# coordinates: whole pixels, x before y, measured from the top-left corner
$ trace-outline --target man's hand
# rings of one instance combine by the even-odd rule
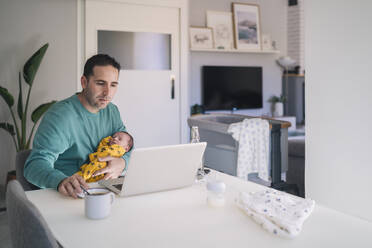
[[[80,175],[76,174],[66,178],[60,183],[58,187],[58,191],[62,194],[66,196],[70,196],[74,198],[77,198],[77,194],[81,194],[82,192],[81,186],[87,189],[89,188],[88,184],[85,181]]]
[[[118,178],[122,173],[124,169],[126,164],[124,159],[122,158],[117,158],[109,156],[102,158],[98,158],[98,160],[102,162],[106,161],[107,162],[107,166],[104,168],[97,171],[92,175],[95,176],[102,174],[105,174],[104,179],[103,177],[104,180],[109,179]]]

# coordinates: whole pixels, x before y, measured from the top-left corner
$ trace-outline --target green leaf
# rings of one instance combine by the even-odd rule
[[[36,108],[33,112],[31,116],[31,120],[35,123],[37,123],[37,122],[46,111],[55,103],[57,102],[55,101],[50,101],[52,102],[42,104]]]
[[[280,100],[278,96],[272,95],[274,96],[271,96],[268,100],[268,102],[273,103],[280,102]]]
[[[286,102],[286,96],[282,94],[280,97],[274,95],[269,98],[268,101],[268,102],[273,103],[281,102],[284,103]]]
[[[14,103],[14,97],[9,93],[7,89],[0,86],[0,94],[9,107],[12,107]]]
[[[279,102],[285,103],[287,100],[286,96],[282,94],[280,97]]]
[[[23,100],[22,93],[21,76],[21,72],[19,72],[19,92],[17,108],[18,115],[20,119],[21,120],[22,120],[23,114]]]
[[[45,45],[41,47],[38,51],[33,54],[25,64],[23,68],[23,76],[26,83],[31,87],[33,83],[35,76],[43,58],[49,45],[47,42]]]
[[[15,134],[14,128],[13,125],[8,123],[3,122],[1,123],[0,124],[0,128],[4,129],[5,130],[10,133],[10,135],[14,136]]]

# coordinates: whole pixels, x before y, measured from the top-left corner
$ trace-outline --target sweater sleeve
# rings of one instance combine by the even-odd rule
[[[54,164],[60,154],[64,152],[69,146],[69,133],[66,133],[68,120],[65,119],[62,114],[57,111],[48,111],[44,116],[36,133],[34,139],[31,153],[25,164],[24,175],[27,180],[33,184],[41,188],[52,188],[56,189],[62,180],[67,177],[64,173],[54,168]]]
[[[127,130],[123,123],[123,122],[120,116],[120,113],[116,106],[114,104],[115,114],[116,118],[114,118],[115,120],[114,127],[115,125],[115,132],[127,132]],[[126,162],[126,166],[123,172],[123,175],[127,169],[128,165],[130,159],[131,151],[130,152],[126,152],[122,157],[125,161]]]

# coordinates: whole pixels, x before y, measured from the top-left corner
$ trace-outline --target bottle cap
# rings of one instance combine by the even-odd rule
[[[218,180],[216,181],[211,181],[207,183],[207,188],[210,192],[211,191],[215,193],[224,193],[226,189],[226,186],[224,182]]]

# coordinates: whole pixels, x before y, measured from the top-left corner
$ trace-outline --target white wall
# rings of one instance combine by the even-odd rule
[[[371,79],[372,61],[372,34],[371,29],[372,17],[370,13],[372,8],[372,1],[359,0],[355,1],[344,0],[336,1],[313,0],[305,1],[306,49],[306,147],[306,186],[307,196],[313,198],[320,204],[367,219],[372,221],[372,177],[372,131],[371,127],[372,121],[372,83]]]
[[[77,59],[77,5],[76,0],[0,0],[0,85],[7,88],[13,95],[17,102],[18,96],[18,72],[30,56],[45,43],[49,42],[49,48],[40,67],[33,86],[30,100],[29,113],[42,103],[55,99],[58,100],[65,98],[71,95],[76,91]],[[14,169],[14,163],[15,149],[12,141],[10,137],[4,130],[0,130],[0,184],[4,184],[6,175],[8,171]],[[0,103],[0,122],[6,121],[10,123],[11,119],[7,106],[1,98]],[[24,90],[28,90],[24,83]]]
[[[279,57],[286,54],[287,42],[287,0],[241,0],[242,3],[256,3],[260,5],[261,19],[261,30],[262,34],[270,34],[272,39],[276,41],[277,49],[281,51],[281,54],[265,54],[243,53],[219,53],[191,52],[190,61],[190,104],[201,103],[201,66],[206,65],[248,66],[263,66],[263,103],[264,105],[262,109],[248,110],[238,110],[237,113],[243,113],[253,115],[270,114],[270,105],[267,101],[270,96],[274,95],[280,95],[282,87],[281,75],[281,71],[275,60]],[[217,1],[213,0],[190,0],[190,16],[189,20],[190,26],[206,26],[206,10],[225,11],[231,11],[231,0],[221,0]]]

